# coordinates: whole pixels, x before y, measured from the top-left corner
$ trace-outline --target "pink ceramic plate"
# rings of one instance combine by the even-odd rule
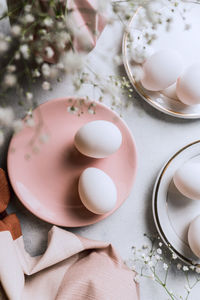
[[[53,100],[41,105],[35,109],[33,114],[35,122],[35,127],[30,127],[25,123],[24,129],[12,138],[9,148],[8,155],[8,171],[11,183],[18,197],[25,206],[29,210],[41,219],[60,226],[73,227],[83,226],[95,223],[105,218],[112,213],[125,201],[129,194],[135,177],[137,160],[136,157],[136,148],[131,133],[125,124],[119,116],[107,107],[101,104],[97,103],[91,106],[91,102],[81,102],[77,99],[66,98]],[[122,133],[123,139],[122,145],[117,152],[105,159],[94,159],[83,156],[73,147],[73,139],[76,132],[81,126],[88,122],[100,119],[111,121],[116,124]],[[104,215],[96,215],[88,211],[82,204],[79,198],[77,188],[78,179],[82,171],[86,168],[92,166],[99,168],[106,172],[112,178],[116,185],[118,193],[118,200],[115,209],[111,212]],[[69,112],[70,108],[74,103],[81,108],[77,111]],[[95,115],[91,112],[95,108]]]

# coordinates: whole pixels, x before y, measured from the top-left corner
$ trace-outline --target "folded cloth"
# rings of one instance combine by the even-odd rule
[[[1,215],[0,224],[0,300],[71,300],[139,300],[138,285],[133,281],[135,274],[125,266],[122,260],[110,244],[102,242],[89,240],[66,231],[55,226],[49,231],[47,248],[44,254],[40,256],[32,257],[27,253],[25,249],[19,220],[15,214],[8,215],[3,210],[7,208],[10,198],[9,185],[4,171],[0,168],[0,211]]]
[[[49,233],[47,250],[43,255],[31,258],[24,248],[23,237],[21,236],[13,240],[9,231],[0,231],[0,278],[2,287],[9,300],[108,300],[139,300],[138,288],[134,280],[134,274],[124,264],[122,260],[110,244],[102,242],[89,240],[54,226]],[[8,299],[2,294],[1,300]]]

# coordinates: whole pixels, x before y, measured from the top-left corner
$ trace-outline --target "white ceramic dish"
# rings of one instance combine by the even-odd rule
[[[169,31],[166,31],[166,23],[159,25],[155,31],[157,38],[152,43],[152,47],[155,52],[165,48],[170,48],[179,51],[183,58],[185,68],[196,61],[200,61],[199,52],[200,54],[200,38],[198,38],[200,30],[200,5],[193,3],[187,4],[186,7],[188,9],[187,16],[187,24],[189,24],[190,28],[189,30],[185,30],[185,24],[180,13],[178,12],[174,13],[174,18]],[[147,30],[137,21],[144,8],[139,8],[135,15],[132,18],[128,26],[128,30],[124,33],[122,50],[123,54],[123,59],[125,68],[130,81],[137,92],[144,100],[157,109],[165,113],[176,117],[188,119],[193,119],[200,118],[200,105],[188,106],[185,105],[178,100],[170,98],[160,92],[151,92],[144,89],[141,85],[135,81],[134,70],[135,65],[131,59],[132,56],[131,51],[134,39],[138,34],[143,38]],[[150,22],[149,27],[152,25]]]
[[[158,231],[165,244],[170,245],[171,248],[178,256],[182,260],[186,263],[193,264],[200,264],[200,260],[191,251],[188,243],[187,234],[190,222],[198,215],[200,215],[200,201],[188,199],[181,194],[176,188],[173,182],[173,176],[177,169],[187,161],[193,159],[200,161],[200,140],[181,148],[163,167],[156,181],[153,193],[153,214],[155,223]]]

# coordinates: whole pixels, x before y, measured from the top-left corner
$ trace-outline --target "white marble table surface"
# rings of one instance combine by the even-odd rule
[[[125,202],[115,213],[106,219],[94,225],[81,228],[68,228],[68,230],[88,238],[111,242],[116,248],[124,259],[128,259],[131,254],[131,248],[134,244],[139,247],[145,242],[144,233],[148,233],[152,234],[156,232],[152,214],[151,201],[153,186],[157,175],[160,169],[169,157],[181,147],[191,142],[200,138],[200,120],[184,120],[171,117],[157,111],[136,95],[131,100],[131,104],[128,110],[123,109],[123,117],[130,129],[136,141],[138,156],[138,168],[136,180],[129,198]],[[112,57],[121,51],[121,46],[123,26],[119,21],[116,26],[107,26],[100,38],[95,49],[89,55],[93,69],[101,73],[101,75],[119,74],[119,69],[113,65]],[[25,209],[13,195],[11,203],[9,207],[9,211],[16,212],[19,217],[21,222],[26,249],[32,255],[36,255],[42,253],[45,249],[47,238],[47,232],[52,226],[40,220]],[[49,92],[45,92],[40,89],[36,91],[38,103],[42,103],[50,99],[72,95],[72,89],[67,78],[61,83],[54,85],[53,91]],[[153,300],[157,299],[162,300],[168,299],[167,295],[152,281],[146,281],[141,284],[141,300]],[[182,274],[171,274],[172,288],[175,287],[182,294],[185,278]],[[0,158],[1,166],[5,167],[8,143],[10,139],[9,134],[5,145],[1,150],[1,156]],[[199,300],[200,285],[193,290],[191,300]],[[17,108],[17,115],[22,116],[23,112],[14,102],[14,97],[10,100]],[[102,54],[106,54],[109,62],[105,62],[101,57]],[[127,101],[124,97],[123,101]]]

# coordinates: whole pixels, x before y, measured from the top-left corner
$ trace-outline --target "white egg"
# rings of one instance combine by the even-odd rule
[[[145,89],[152,91],[160,91],[165,89],[176,82],[177,78],[181,75],[183,68],[182,58],[181,57],[179,53],[173,50],[169,49],[164,49],[166,50],[161,50],[155,53],[150,57],[149,57],[143,65],[144,76],[141,81],[142,84]]]
[[[177,95],[180,101],[187,105],[191,105],[200,104],[200,84],[199,86],[200,80],[200,63],[196,63],[187,68],[184,73],[178,80],[176,89]]]
[[[107,174],[101,170],[97,168],[86,168],[82,173],[79,179],[78,189],[80,198],[85,207],[92,212],[96,214],[104,214],[114,209],[117,199],[117,190],[115,185],[111,178]]]
[[[97,158],[104,158],[112,154],[118,150],[121,145],[122,141],[122,136],[120,131],[117,126],[116,126],[111,122],[106,121],[102,120],[96,120],[98,121],[93,121],[86,124],[78,130],[75,136],[74,141],[75,147],[83,154],[90,157]]]
[[[190,224],[188,232],[188,242],[191,249],[195,255],[199,258],[200,258],[200,225],[200,216],[199,216],[195,218]]]
[[[178,100],[178,98],[176,92],[176,83],[174,83],[174,84],[163,90],[162,93],[169,98],[173,99]]]
[[[200,163],[194,160],[192,160],[187,162],[181,167],[177,170],[173,178],[174,182],[175,185],[180,192],[185,196],[191,199],[196,200],[200,200]]]

